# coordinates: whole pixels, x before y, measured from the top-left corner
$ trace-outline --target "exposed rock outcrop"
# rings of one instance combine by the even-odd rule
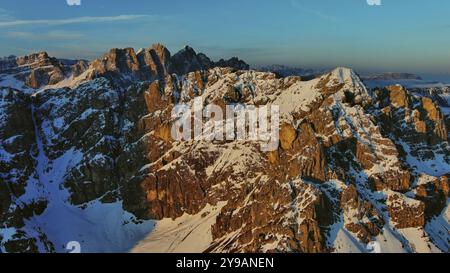
[[[370,242],[372,238],[378,236],[382,231],[385,224],[384,221],[374,206],[370,202],[361,200],[355,186],[350,184],[341,194],[340,205],[343,211],[344,217],[344,222],[346,229],[354,233],[362,241],[366,243]]]
[[[393,223],[396,228],[400,229],[420,227],[423,227],[425,223],[425,205],[420,201],[409,198],[401,195],[397,193],[393,193],[388,195],[387,203],[389,214]]]

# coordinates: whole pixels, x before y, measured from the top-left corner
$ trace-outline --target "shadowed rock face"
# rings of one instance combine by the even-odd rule
[[[1,89],[0,96],[0,216],[1,228],[12,227],[19,229],[25,227],[25,223],[34,217],[42,214],[45,210],[47,206],[47,200],[38,198],[27,200],[25,196],[29,187],[37,182],[38,179],[36,169],[36,142],[32,108],[29,97],[15,90]],[[45,234],[38,230],[28,230],[19,230],[8,241],[4,241],[2,245],[6,252],[25,252],[54,251],[54,247]],[[0,236],[0,240],[2,240],[3,232]]]
[[[431,244],[449,238],[433,231],[432,220],[446,210],[449,191],[448,175],[450,166],[447,118],[436,101],[429,97],[417,96],[402,87],[391,87],[381,90],[367,90],[353,70],[341,68],[307,82],[297,77],[278,78],[275,74],[219,67],[203,70],[213,62],[189,48],[173,56],[161,44],[136,52],[132,49],[113,49],[101,59],[94,61],[86,71],[93,77],[73,88],[50,89],[30,96],[11,88],[1,88],[0,123],[1,156],[0,161],[0,218],[4,228],[16,228],[15,238],[0,238],[0,246],[8,252],[29,251],[61,251],[61,246],[49,239],[51,235],[24,223],[27,218],[39,223],[44,222],[55,201],[51,194],[64,192],[64,203],[87,211],[94,202],[119,205],[140,220],[169,218],[176,219],[186,214],[197,215],[207,206],[225,202],[210,228],[211,241],[208,247],[198,251],[221,252],[337,252],[342,231],[363,245],[388,232],[404,239],[405,250],[411,250],[416,239],[401,232],[412,229],[422,231]],[[262,153],[259,143],[250,141],[176,142],[171,138],[172,110],[177,103],[191,104],[197,96],[221,106],[229,102],[253,105],[280,105],[280,145],[276,151]],[[170,74],[174,69],[197,70],[180,77]],[[444,252],[447,244],[435,244]],[[99,224],[105,219],[96,218]]]
[[[174,55],[171,59],[171,72],[179,75],[183,75],[190,72],[195,71],[202,70],[206,70],[213,67],[213,63],[206,55],[199,53],[198,55],[191,47],[187,46],[186,47]]]
[[[219,67],[231,67],[235,68],[239,70],[247,70],[251,67],[249,65],[242,60],[241,60],[236,57],[232,57],[231,59],[227,60],[222,59],[215,63],[214,66]]]

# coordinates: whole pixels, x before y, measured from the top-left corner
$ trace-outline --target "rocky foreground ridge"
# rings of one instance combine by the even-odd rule
[[[95,61],[60,61],[44,53],[0,60],[0,251],[5,252],[65,252],[68,241],[79,241],[84,252],[117,251],[275,252],[364,252],[367,242],[378,241],[385,252],[448,252],[450,246],[449,219],[450,133],[449,90],[445,88],[408,90],[398,85],[368,90],[352,69],[339,68],[310,80],[294,77],[280,77],[273,73],[248,70],[248,65],[237,59],[215,62],[187,47],[173,56],[160,44],[147,49],[114,49]],[[259,144],[250,141],[176,142],[170,136],[172,107],[178,103],[190,104],[197,96],[221,106],[232,103],[244,103],[250,105],[280,105],[281,117],[279,149],[272,152],[261,152]]]

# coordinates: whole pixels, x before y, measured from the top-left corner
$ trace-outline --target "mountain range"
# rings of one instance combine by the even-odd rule
[[[0,60],[0,252],[69,252],[71,243],[76,241],[84,252],[366,252],[368,243],[377,242],[383,252],[450,252],[449,216],[450,166],[450,88],[442,86],[408,88],[398,84],[371,86],[363,79],[352,69],[341,67],[325,71],[310,71],[304,76],[283,74],[273,68],[251,70],[248,64],[237,58],[215,61],[187,46],[173,56],[161,43],[146,49],[112,49],[97,60],[60,60],[43,52],[21,57],[11,56]],[[259,143],[247,140],[221,141],[176,141],[171,138],[172,110],[177,103],[192,105],[197,97],[221,106],[236,104],[280,107],[280,141],[276,151],[264,152],[259,149]]]

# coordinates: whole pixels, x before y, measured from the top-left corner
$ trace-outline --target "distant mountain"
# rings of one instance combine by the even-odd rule
[[[264,66],[256,68],[256,70],[264,72],[270,72],[275,73],[283,77],[292,76],[299,76],[307,78],[310,78],[322,75],[330,71],[329,69],[306,69],[293,67],[282,65],[271,65],[267,66]]]
[[[421,76],[415,74],[405,73],[380,73],[382,74],[367,75],[360,77],[369,88],[383,88],[387,86],[394,85],[398,84],[408,88],[422,88],[445,87],[449,85],[440,82],[432,81],[428,81],[424,80]]]
[[[233,57],[227,60],[221,59],[217,62],[214,63],[214,66],[217,67],[231,67],[240,70],[249,70],[250,68],[250,66],[244,61],[236,57]]]
[[[366,80],[423,80],[419,75],[408,73],[399,73],[387,72],[389,73],[384,73],[366,76],[362,76],[361,79]]]
[[[2,84],[10,85],[14,85],[21,82],[27,87],[36,89],[46,85],[53,85],[58,83],[69,77],[77,77],[81,74],[88,68],[89,64],[86,60],[59,60],[53,57],[51,57],[45,52],[41,52],[21,57],[12,56],[0,59],[0,74],[4,74],[0,80],[0,85]]]

